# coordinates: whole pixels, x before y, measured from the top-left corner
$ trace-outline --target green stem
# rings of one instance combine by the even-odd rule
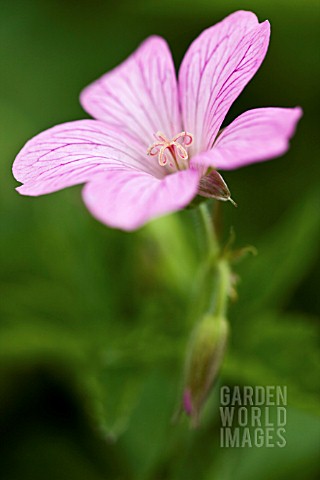
[[[208,256],[211,258],[217,255],[220,249],[215,230],[212,222],[212,218],[206,203],[201,203],[199,207],[200,216],[206,237],[207,244],[208,250]]]
[[[226,260],[222,258],[219,261],[217,265],[217,279],[216,290],[212,307],[212,313],[214,313],[217,318],[221,318],[225,317],[226,313],[227,305],[230,289],[230,284],[231,272],[229,264]]]
[[[221,251],[212,217],[209,212],[207,204],[203,203],[199,207],[199,212],[203,227],[204,234],[206,238],[206,244],[207,254],[205,255],[204,262],[201,268],[200,282],[201,284],[198,291],[199,297],[203,299],[201,303],[201,308],[204,309],[203,313],[210,313],[221,319],[225,317],[230,287],[231,271],[229,263],[225,258],[221,256]]]

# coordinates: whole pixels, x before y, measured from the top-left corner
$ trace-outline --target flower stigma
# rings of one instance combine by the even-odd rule
[[[158,156],[158,161],[160,166],[166,166],[168,165],[172,168],[179,170],[186,168],[186,165],[180,164],[179,159],[184,162],[188,162],[188,156],[187,149],[193,144],[193,134],[183,131],[176,135],[170,140],[166,136],[163,132],[159,131],[154,134],[156,141],[147,149],[147,155],[154,156]]]

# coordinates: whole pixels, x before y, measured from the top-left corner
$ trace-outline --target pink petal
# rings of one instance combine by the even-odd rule
[[[238,117],[227,127],[222,132],[211,151],[199,155],[198,158],[193,159],[194,162],[224,170],[230,170],[254,163],[264,161],[284,154],[289,149],[289,141],[295,131],[296,125],[302,114],[301,108],[261,108],[248,111]]]
[[[194,144],[191,148],[193,154],[209,150],[212,146],[219,129],[231,105],[254,75],[260,66],[265,56],[269,41],[270,27],[267,21],[260,24],[253,13],[244,11],[237,11],[216,25],[206,30],[192,43],[183,60],[179,74],[179,91],[182,109],[183,125],[184,129],[194,135]]]
[[[84,187],[83,196],[86,205],[92,215],[102,222],[112,227],[130,231],[138,228],[151,219],[184,208],[193,198],[197,194],[198,174],[196,170],[189,169],[169,175],[160,180],[145,173],[128,171],[114,171],[98,177]]]
[[[178,101],[177,83],[173,60],[167,44],[162,38],[154,36],[149,38],[125,61],[119,66],[88,86],[82,93],[80,99],[83,108],[92,116],[124,131],[134,138],[140,140],[145,149],[154,142],[153,134],[161,130],[170,138],[182,130]]]
[[[155,159],[149,158],[139,144],[122,133],[111,128],[102,122],[94,120],[81,120],[56,126],[38,135],[26,143],[16,158],[13,167],[13,173],[16,179],[25,184],[16,189],[21,193],[27,195],[37,195],[46,194],[70,186],[88,181],[96,175],[107,170],[120,170],[124,169],[143,170],[160,178],[165,174]]]

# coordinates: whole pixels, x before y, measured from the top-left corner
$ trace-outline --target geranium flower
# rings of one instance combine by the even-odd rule
[[[252,12],[238,11],[202,33],[191,45],[182,62],[177,81],[174,66],[168,46],[161,37],[151,36],[121,65],[103,76],[83,91],[80,98],[82,106],[94,119],[81,120],[56,126],[36,136],[23,147],[12,166],[15,178],[23,184],[16,189],[22,194],[35,196],[49,193],[77,184],[86,183],[83,192],[83,199],[90,212],[103,223],[126,230],[136,229],[152,218],[186,207],[197,194],[229,201],[230,193],[218,170],[230,170],[281,155],[288,149],[288,142],[302,113],[300,108],[259,108],[245,112],[224,129],[219,129],[231,105],[254,75],[262,63],[268,47],[270,27],[268,21],[260,23]]]

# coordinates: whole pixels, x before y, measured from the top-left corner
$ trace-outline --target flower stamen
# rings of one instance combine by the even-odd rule
[[[147,149],[147,155],[154,156],[158,155],[158,161],[161,166],[166,166],[168,162],[170,155],[165,151],[168,150],[173,158],[174,163],[179,171],[180,170],[180,166],[178,158],[186,162],[188,158],[187,148],[190,147],[193,142],[193,135],[185,131],[181,132],[175,136],[170,140],[166,136],[163,132],[159,131],[154,135],[156,141]],[[173,167],[172,163],[168,164]]]

